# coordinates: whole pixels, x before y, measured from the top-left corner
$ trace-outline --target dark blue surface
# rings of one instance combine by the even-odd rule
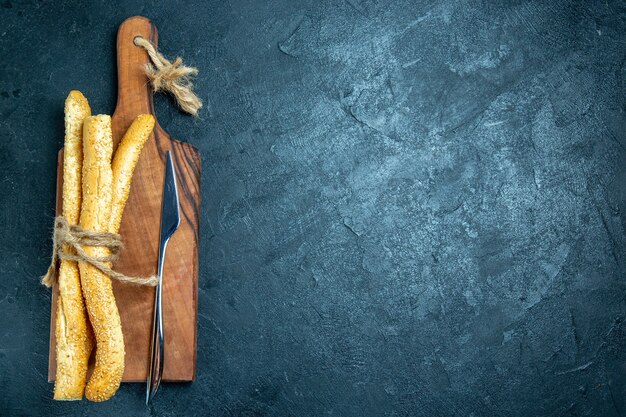
[[[21,2],[10,0],[0,2],[0,271],[0,415],[439,416],[626,416],[626,255],[626,93],[624,66],[626,51],[626,5],[622,2],[511,1],[501,2],[272,1],[119,3]],[[124,18],[138,13],[150,17],[160,30],[160,49],[168,56],[180,55],[201,70],[196,87],[206,104],[198,121],[179,113],[166,96],[154,100],[160,123],[171,135],[197,145],[203,158],[197,380],[192,384],[163,386],[150,410],[143,407],[143,384],[124,385],[113,399],[104,404],[52,402],[52,385],[46,382],[50,292],[38,284],[50,256],[57,152],[63,141],[63,101],[71,88],[85,92],[95,112],[112,112],[116,96],[114,33]]]

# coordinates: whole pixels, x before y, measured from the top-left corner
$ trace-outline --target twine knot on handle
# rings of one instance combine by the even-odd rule
[[[157,282],[156,276],[144,277],[127,276],[111,269],[107,264],[116,261],[123,246],[120,234],[104,232],[97,232],[84,229],[77,225],[72,225],[62,216],[58,216],[55,220],[53,239],[53,251],[51,263],[46,274],[40,279],[43,285],[50,288],[56,283],[57,276],[56,271],[57,260],[66,260],[78,262],[87,262],[111,278],[122,282],[145,286],[156,286]],[[110,256],[100,257],[92,257],[85,253],[83,246],[99,246],[109,248]]]
[[[182,58],[178,57],[172,63],[168,60],[147,40],[140,36],[134,37],[134,44],[145,49],[150,57],[152,64],[146,64],[146,73],[152,85],[154,92],[165,91],[173,95],[182,110],[197,117],[198,110],[202,107],[202,102],[193,91],[193,85],[191,81],[191,76],[198,74],[197,68],[185,66],[182,62]]]

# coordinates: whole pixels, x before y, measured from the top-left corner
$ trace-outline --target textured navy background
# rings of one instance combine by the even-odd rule
[[[626,51],[626,5],[617,1],[309,1],[122,1],[114,7],[98,2],[3,0],[0,4],[0,244],[0,415],[460,416],[626,416],[626,280],[626,92],[624,66]],[[63,141],[63,102],[70,89],[81,89],[89,99],[95,112],[112,113],[116,98],[115,33],[120,22],[134,14],[149,16],[159,28],[162,51],[201,68],[196,88],[206,104],[198,121],[179,113],[166,96],[155,99],[159,122],[168,132],[199,147],[203,158],[197,380],[192,384],[163,386],[151,409],[143,405],[143,384],[124,385],[113,399],[104,404],[52,402],[52,385],[46,382],[50,292],[38,284],[50,256],[57,152]]]

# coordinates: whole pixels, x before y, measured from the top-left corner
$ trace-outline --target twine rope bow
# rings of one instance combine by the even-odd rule
[[[56,283],[57,275],[56,271],[57,265],[57,260],[65,260],[89,263],[111,278],[122,282],[145,286],[154,286],[158,283],[156,276],[144,277],[128,276],[113,270],[108,264],[118,259],[120,251],[123,247],[120,234],[104,232],[97,232],[84,229],[77,225],[70,225],[63,216],[58,216],[55,220],[53,239],[53,251],[51,263],[46,274],[42,278],[41,282],[45,286],[50,288]],[[109,248],[110,255],[103,257],[96,257],[90,256],[84,251],[83,246],[97,246]]]
[[[156,49],[152,43],[141,36],[136,36],[133,41],[135,45],[144,48],[147,52],[151,60],[152,64],[147,64],[145,70],[153,88],[154,92],[165,91],[173,95],[182,110],[197,117],[198,110],[202,107],[202,102],[193,91],[193,85],[190,78],[198,73],[197,68],[185,66],[182,62],[182,58],[178,57],[172,63],[168,60],[159,52]]]

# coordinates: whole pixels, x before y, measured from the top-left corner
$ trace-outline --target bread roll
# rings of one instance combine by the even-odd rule
[[[109,232],[118,233],[122,217],[123,211],[130,193],[130,187],[134,170],[140,155],[143,146],[150,136],[155,124],[155,117],[149,114],[140,114],[133,122],[123,137],[115,153],[112,164],[113,178],[113,186],[111,210],[111,215],[109,223]]]
[[[120,385],[124,370],[124,343],[120,317],[115,300],[110,278],[88,263],[79,262],[82,290],[96,340],[96,358],[94,370],[86,386],[85,395],[90,401],[104,401],[114,395]],[[80,225],[85,229],[102,232],[109,230],[112,195],[112,171],[111,166],[112,146],[111,117],[104,115],[87,117],[84,123],[83,140],[84,157],[83,162],[83,199],[81,208]],[[108,255],[108,249],[101,247],[84,247],[88,256],[103,257]]]
[[[78,266],[76,262],[61,259],[58,274],[59,294],[57,298],[57,310],[55,327],[56,353],[56,377],[54,391],[54,400],[81,400],[84,393],[88,362],[93,346],[93,337],[82,295]],[[62,214],[72,226],[78,223],[81,203],[81,185],[83,154],[82,145],[83,120],[92,114],[87,99],[78,91],[70,91],[65,103],[65,131],[63,173],[63,203]]]

